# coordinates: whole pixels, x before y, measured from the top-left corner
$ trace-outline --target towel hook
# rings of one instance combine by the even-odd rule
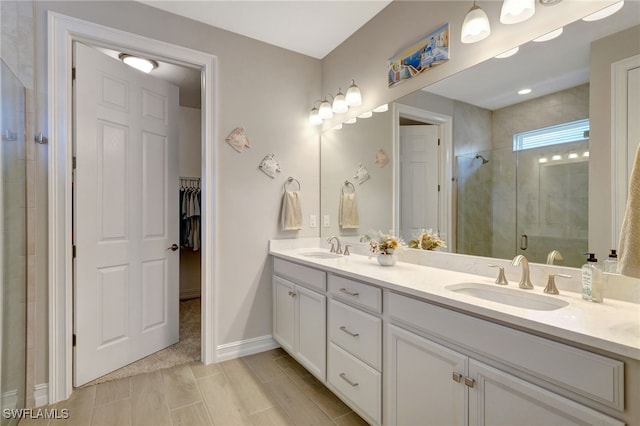
[[[287,187],[287,185],[292,183],[295,182],[298,186],[298,191],[302,190],[301,189],[301,186],[299,181],[296,179],[292,177],[288,177],[288,178],[283,186],[283,187],[286,191]]]

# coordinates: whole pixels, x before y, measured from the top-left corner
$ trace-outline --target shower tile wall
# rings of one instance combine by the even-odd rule
[[[586,240],[586,226],[588,213],[586,207],[578,207],[581,211],[572,213],[571,228],[564,228],[566,235],[558,235],[558,229],[541,229],[540,213],[539,186],[540,179],[537,158],[540,152],[521,152],[517,161],[512,150],[513,134],[589,117],[589,84],[584,84],[576,87],[500,109],[493,112],[493,146],[503,155],[502,169],[498,179],[494,179],[494,188],[500,197],[494,196],[493,219],[493,245],[495,257],[508,258],[514,256],[514,246],[519,243],[519,236],[523,233],[529,234],[529,247],[535,247],[536,243],[544,241],[547,245],[561,250],[566,256],[582,251]],[[568,200],[570,196],[580,197],[587,192],[588,182],[581,188],[575,185],[565,187],[566,193],[556,195],[557,199]],[[546,248],[537,253],[533,249],[526,253],[530,260],[537,262],[546,261]],[[516,217],[522,217],[520,227],[516,228]],[[581,261],[567,259],[564,264],[575,263]],[[545,207],[555,211],[559,206],[550,205]],[[518,190],[515,190],[517,165]],[[583,202],[572,203],[573,206],[583,206]],[[525,158],[534,156],[527,164]],[[511,161],[506,161],[507,157],[512,157]]]
[[[34,56],[34,30],[33,1],[25,0],[18,1],[2,0],[0,4],[0,56],[26,89],[26,134],[23,139],[26,194],[26,222],[27,236],[25,241],[27,297],[26,369],[27,373],[26,388],[26,407],[35,406],[34,391],[34,384],[46,382],[47,373],[46,368],[47,361],[46,347],[34,351],[35,333],[46,333],[46,285],[47,281],[46,246],[46,179],[47,147],[34,144],[33,140],[36,127],[43,129],[43,126],[36,126],[35,90],[36,86],[34,78],[35,61]]]

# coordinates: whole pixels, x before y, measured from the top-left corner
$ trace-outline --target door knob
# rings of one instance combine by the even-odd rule
[[[179,247],[176,243],[172,244],[169,248],[168,246],[168,250],[175,251],[179,249]]]

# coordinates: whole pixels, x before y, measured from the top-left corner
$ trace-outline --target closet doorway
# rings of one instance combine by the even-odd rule
[[[131,68],[120,60],[125,52],[74,42],[75,81],[74,98],[75,160],[73,202],[76,257],[74,261],[74,334],[77,338],[74,350],[74,386],[90,385],[153,371],[200,360],[201,212],[200,172],[202,162],[199,148],[201,139],[200,108],[200,90],[199,71],[156,60],[150,73]]]
[[[197,70],[201,93],[201,137],[197,151],[201,152],[202,194],[202,257],[207,260],[201,263],[201,341],[200,359],[204,364],[216,361],[215,328],[213,311],[215,304],[215,242],[216,224],[214,219],[216,202],[215,195],[216,179],[213,137],[215,128],[214,97],[216,56],[95,24],[49,11],[50,66],[49,105],[50,162],[49,173],[49,223],[50,281],[49,292],[49,403],[54,403],[69,397],[72,391],[73,279],[71,196],[72,152],[71,139],[72,120],[71,95],[72,80],[67,77],[71,75],[72,41],[119,50],[125,48],[132,53],[152,57]],[[179,187],[176,181],[176,198]]]

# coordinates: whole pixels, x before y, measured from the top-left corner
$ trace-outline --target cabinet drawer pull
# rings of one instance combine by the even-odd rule
[[[347,378],[345,373],[340,373],[339,376],[341,378],[345,381],[350,385],[353,387],[355,387],[359,385],[359,383],[355,382],[355,383],[350,380]]]
[[[359,333],[353,333],[346,328],[345,326],[342,326],[341,325],[340,330],[353,337],[358,337],[359,335]]]
[[[359,296],[359,293],[356,292],[356,293],[350,291],[345,288],[341,288],[340,291],[350,296],[356,297]]]
[[[475,379],[469,378],[471,377],[465,377],[464,380],[465,385],[471,388],[473,388],[475,383]]]
[[[296,293],[291,291],[288,292],[289,296],[294,297],[296,297]]]
[[[454,372],[453,371],[452,378],[455,382],[456,382],[460,383],[462,380],[462,375],[460,373]]]

